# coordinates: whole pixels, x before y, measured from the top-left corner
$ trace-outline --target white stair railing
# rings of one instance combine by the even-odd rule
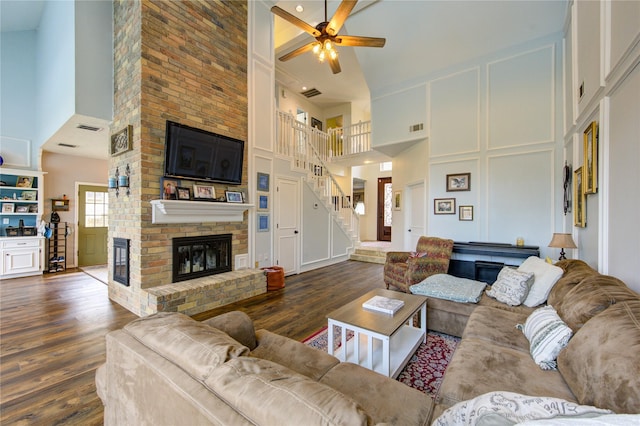
[[[278,111],[276,127],[276,150],[277,154],[291,158],[292,169],[307,173],[308,179],[312,182],[317,193],[324,199],[327,206],[331,211],[333,215],[339,218],[339,223],[350,236],[357,241],[359,232],[359,217],[355,212],[352,204],[351,197],[346,195],[334,177],[330,172],[326,164],[331,157],[330,147],[328,134],[297,121],[292,114]]]
[[[328,138],[331,157],[337,157],[345,156],[367,152],[371,150],[371,121],[361,122],[345,127],[328,129]]]

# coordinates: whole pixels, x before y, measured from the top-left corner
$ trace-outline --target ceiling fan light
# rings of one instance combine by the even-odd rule
[[[328,53],[330,54],[330,58],[333,60],[335,60],[336,59],[338,55],[337,56],[337,52],[336,50],[332,50]]]
[[[321,49],[321,45],[318,41],[317,43],[314,43],[313,48],[312,50],[315,55],[319,54]]]
[[[327,51],[331,51],[333,47],[331,42],[330,40],[326,40],[324,43],[324,47]]]
[[[325,51],[324,50],[320,51],[320,52],[318,56],[319,61],[322,62],[324,61],[325,57]]]

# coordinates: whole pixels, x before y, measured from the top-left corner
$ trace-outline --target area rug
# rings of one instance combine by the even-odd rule
[[[422,343],[398,377],[397,380],[409,386],[427,394],[433,398],[437,396],[446,369],[460,341],[460,338],[432,331],[428,331],[426,343]],[[303,343],[320,350],[326,351],[328,338],[327,327],[324,328],[305,339]],[[338,348],[341,344],[337,329],[334,335],[334,348]],[[353,338],[353,333],[349,332],[346,339]]]

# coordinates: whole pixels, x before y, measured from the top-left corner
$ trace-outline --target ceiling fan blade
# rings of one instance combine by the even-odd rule
[[[280,61],[286,61],[295,57],[299,55],[307,52],[313,49],[313,46],[315,42],[311,42],[280,57],[279,58]]]
[[[329,58],[329,64],[334,75],[341,72],[341,69],[337,55],[334,59]]]
[[[271,9],[272,13],[286,20],[292,24],[298,27],[304,31],[315,37],[322,35],[320,31],[293,15],[281,8],[277,6],[273,6]]]
[[[348,36],[337,36],[335,39],[335,43],[342,46],[372,47],[384,47],[386,40],[385,38],[368,37],[356,36]]]
[[[336,11],[326,28],[326,32],[330,35],[333,36],[337,35],[347,18],[356,4],[358,0],[343,0]]]

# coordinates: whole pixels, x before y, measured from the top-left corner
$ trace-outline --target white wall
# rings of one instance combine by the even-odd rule
[[[515,244],[517,237],[523,237],[527,245],[539,246],[543,256],[557,257],[556,250],[547,247],[553,233],[563,229],[561,185],[558,169],[563,157],[562,123],[563,117],[562,62],[562,34],[548,37],[495,53],[425,77],[424,85],[413,82],[412,87],[403,87],[401,83],[376,94],[372,105],[375,146],[384,146],[392,142],[413,141],[411,146],[393,157],[393,190],[406,190],[408,186],[422,181],[426,181],[427,195],[425,218],[427,234],[462,241],[485,241]],[[405,212],[394,212],[392,238],[392,247],[400,249],[406,246]],[[446,175],[460,173],[471,173],[471,191],[447,192]],[[456,205],[455,215],[434,215],[434,199],[454,197]],[[474,221],[459,221],[458,210],[460,205],[474,206]],[[424,131],[409,132],[408,124],[425,123]]]

